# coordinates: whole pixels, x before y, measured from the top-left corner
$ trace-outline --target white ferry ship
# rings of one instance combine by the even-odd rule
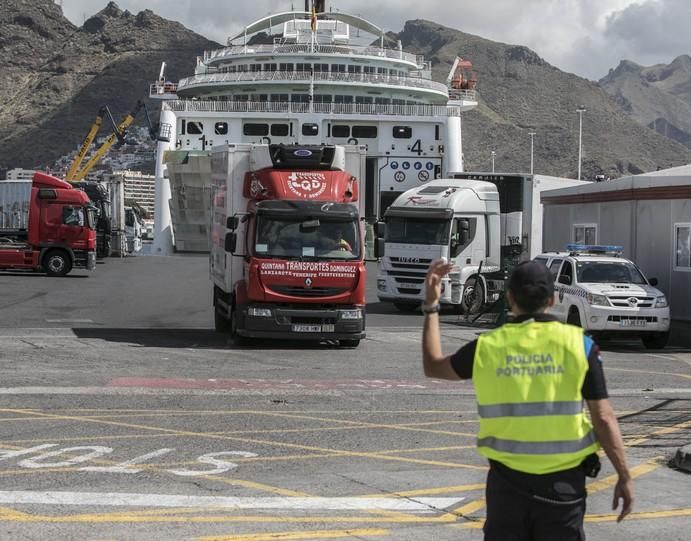
[[[161,130],[156,159],[156,200],[153,254],[168,254],[174,246],[177,251],[207,251],[207,231],[210,190],[209,150],[216,145],[253,142],[295,144],[359,144],[367,147],[366,199],[368,219],[375,219],[401,192],[453,171],[463,171],[461,113],[477,106],[475,85],[469,61],[457,58],[445,84],[431,80],[431,64],[421,56],[404,52],[400,42],[390,48],[383,29],[360,17],[326,9],[326,0],[305,1],[305,11],[290,11],[267,16],[248,25],[241,33],[228,39],[227,47],[207,52],[198,58],[194,74],[175,83],[165,80],[163,65],[159,80],[151,85],[150,97],[162,100]],[[262,43],[256,38],[271,36]]]

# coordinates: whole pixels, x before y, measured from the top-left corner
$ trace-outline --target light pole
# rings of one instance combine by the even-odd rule
[[[528,133],[531,139],[530,161],[530,174],[532,175],[534,171],[534,154],[533,152],[534,148],[533,143],[534,137],[536,134],[536,132],[532,131]]]
[[[582,153],[582,114],[588,110],[582,105],[577,108],[576,112],[579,114],[579,137],[578,160],[578,174],[577,179],[581,181],[581,175]]]
[[[491,151],[491,165],[492,173],[496,172],[495,171],[495,159],[496,153],[495,151]]]

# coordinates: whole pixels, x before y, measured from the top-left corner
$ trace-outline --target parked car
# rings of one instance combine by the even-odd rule
[[[543,262],[549,269],[555,281],[555,305],[547,311],[562,321],[582,327],[595,337],[640,337],[646,348],[655,349],[664,348],[668,340],[671,319],[668,302],[664,294],[656,288],[657,282],[655,278],[648,279],[633,261],[622,257],[623,248],[616,246],[601,246],[569,245],[565,252],[551,252],[538,255],[535,260]]]

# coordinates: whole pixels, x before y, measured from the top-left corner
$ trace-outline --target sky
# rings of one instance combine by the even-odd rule
[[[424,0],[378,0],[327,0],[327,8],[361,16],[387,31],[400,32],[408,19],[427,19],[461,31],[495,41],[528,47],[556,68],[593,80],[599,80],[624,59],[646,66],[669,63],[681,54],[691,54],[691,0]],[[135,13],[147,8],[167,19],[179,21],[188,28],[209,39],[222,43],[253,21],[269,14],[291,10],[291,3],[296,10],[304,9],[304,0],[256,0],[246,2],[232,0],[115,0],[120,8]],[[107,0],[62,0],[64,15],[77,26],[107,5]]]

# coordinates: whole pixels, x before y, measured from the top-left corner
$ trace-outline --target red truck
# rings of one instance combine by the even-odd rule
[[[215,326],[218,331],[229,332],[237,344],[248,338],[285,338],[317,341],[333,340],[346,347],[356,347],[365,335],[364,195],[359,182],[364,175],[365,147],[237,144],[217,147],[211,153],[211,168],[213,181],[210,238],[210,273],[214,289]]]
[[[31,181],[0,181],[0,269],[44,271],[50,276],[66,276],[73,268],[93,270],[96,265],[95,238],[95,210],[86,193],[72,187],[69,183],[47,174],[36,171]]]

